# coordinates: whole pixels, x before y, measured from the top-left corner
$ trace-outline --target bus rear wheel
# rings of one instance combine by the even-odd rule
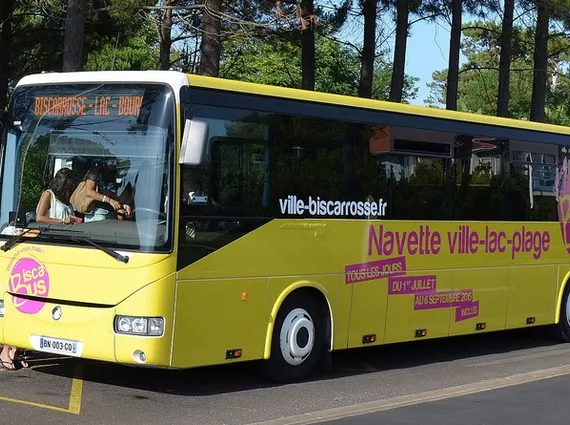
[[[277,316],[273,333],[270,358],[261,364],[262,374],[267,378],[273,381],[283,383],[297,382],[305,379],[310,376],[320,358],[323,346],[323,322],[318,304],[311,294],[302,290],[293,293],[285,299]]]

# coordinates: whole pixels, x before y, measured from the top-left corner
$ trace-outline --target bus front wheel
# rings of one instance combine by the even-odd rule
[[[293,293],[286,298],[281,307],[277,316],[272,338],[270,358],[261,364],[263,375],[270,380],[283,383],[297,382],[307,378],[313,371],[321,355],[323,344],[323,322],[318,304],[311,294],[302,290]]]
[[[560,319],[556,327],[556,339],[562,342],[570,342],[570,285],[567,285],[564,291],[560,308]]]

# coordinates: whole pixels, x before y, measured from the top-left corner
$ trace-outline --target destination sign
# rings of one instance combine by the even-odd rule
[[[37,116],[93,116],[97,117],[126,116],[131,116],[138,117],[144,96],[138,96],[126,95],[124,96],[43,96],[35,97],[34,102],[34,114]]]

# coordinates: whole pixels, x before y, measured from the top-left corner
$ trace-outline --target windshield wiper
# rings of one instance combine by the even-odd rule
[[[17,235],[14,235],[9,239],[7,241],[0,249],[5,252],[6,252],[19,242],[25,238],[27,234],[33,231],[37,231],[37,233],[34,233],[34,236],[29,238],[32,239],[36,237],[42,233],[43,229],[31,228],[29,228]]]
[[[87,238],[76,237],[72,237],[71,240],[78,242],[85,242],[98,249],[106,253],[117,260],[122,262],[126,264],[129,260],[129,257],[121,254],[111,249],[98,244]]]
[[[86,237],[70,236],[69,233],[84,233],[82,232],[70,229],[54,229],[47,227],[42,227],[40,228],[29,228],[17,235],[12,236],[4,245],[0,247],[2,251],[6,252],[19,242],[28,239],[33,239],[41,234],[43,236],[47,236],[51,239],[58,239],[63,238],[77,242],[85,242],[96,248],[101,250],[117,260],[127,264],[130,258],[108,248],[98,244]],[[25,236],[30,233],[34,236]],[[55,234],[50,234],[52,232]]]

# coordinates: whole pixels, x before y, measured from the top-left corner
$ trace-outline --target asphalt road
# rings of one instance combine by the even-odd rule
[[[570,415],[570,406],[567,393],[570,386],[570,376],[565,375],[542,380],[498,390],[481,392],[473,395],[426,403],[365,415],[354,416],[337,420],[322,422],[322,425],[374,425],[383,424],[406,425],[433,424],[478,425],[484,424],[511,425],[566,424]]]
[[[544,420],[545,414],[559,419],[568,417],[570,406],[564,398],[570,385],[570,345],[552,343],[537,332],[512,332],[440,340],[426,341],[338,353],[333,358],[333,370],[316,376],[313,380],[298,384],[274,385],[261,381],[256,374],[254,366],[245,364],[183,371],[155,371],[70,359],[36,361],[31,369],[14,372],[0,371],[0,423],[53,424],[119,424],[124,425],[167,424],[285,425],[317,423],[366,425],[371,424],[512,424],[538,423],[562,423],[561,419]],[[543,413],[532,415],[536,408]]]

